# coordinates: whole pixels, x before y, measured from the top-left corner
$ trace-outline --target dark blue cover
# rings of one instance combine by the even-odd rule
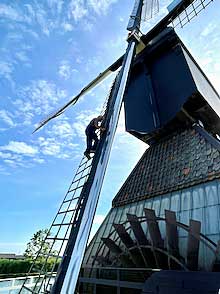
[[[208,131],[218,133],[220,126],[219,116],[216,114],[220,113],[220,100],[218,95],[206,77],[173,30],[169,28],[149,44],[137,58],[131,72],[130,78],[126,93],[124,97],[125,109],[126,130],[141,138],[145,136],[144,141],[148,142],[148,139],[163,132],[169,126],[173,130],[178,129],[180,124],[188,123],[189,116],[191,116],[196,120],[201,120]],[[182,111],[184,106],[184,111],[190,115],[184,117],[179,115]]]

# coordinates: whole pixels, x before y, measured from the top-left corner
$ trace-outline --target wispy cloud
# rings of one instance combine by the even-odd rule
[[[40,154],[45,157],[46,160],[47,156],[53,156],[54,158],[58,158],[67,159],[75,156],[78,155],[79,151],[78,147],[79,145],[77,143],[75,144],[70,141],[69,138],[58,138],[54,136],[53,138],[53,136],[49,138],[41,137],[39,137],[37,143],[39,147]]]
[[[24,168],[28,168],[32,167],[34,162],[38,163],[42,163],[41,160],[39,152],[37,147],[33,145],[28,145],[27,143],[18,141],[10,141],[8,144],[0,146],[0,158],[3,163],[7,166],[14,169],[15,168],[20,167]],[[1,174],[5,172],[5,171],[0,169]],[[9,171],[11,170],[7,170],[7,172]]]
[[[65,23],[62,23],[62,26],[65,32],[68,32],[73,31],[74,28],[73,25],[67,22],[63,22]]]
[[[205,27],[201,33],[201,36],[204,37],[208,36],[209,35],[214,32],[217,28],[217,27],[216,23],[210,23],[206,28]]]
[[[27,64],[31,65],[30,60],[30,59],[25,52],[26,51],[19,51],[15,53],[16,58],[24,64],[25,62],[25,64],[29,63]]]
[[[79,137],[84,138],[85,136],[85,129],[89,122],[95,117],[99,115],[100,111],[100,109],[96,109],[94,110],[84,110],[78,113],[73,124],[73,128],[75,132]]]
[[[16,126],[16,124],[13,120],[13,116],[10,112],[3,109],[1,110],[0,111],[0,120],[1,120],[7,125],[10,127],[12,127]]]
[[[93,223],[94,224],[96,224],[101,225],[105,218],[105,215],[98,214],[96,215],[95,216]]]
[[[1,146],[0,145],[0,150],[5,151],[10,151],[15,153],[22,154],[28,156],[32,156],[38,153],[38,152],[37,148],[29,145],[24,142],[14,141],[10,141],[7,145]]]
[[[88,10],[86,8],[85,2],[82,0],[71,0],[69,5],[68,12],[68,16],[70,20],[72,18],[77,22],[87,15],[88,14]]]
[[[53,12],[53,14],[56,14],[54,15],[58,14],[58,15],[62,12],[64,3],[64,0],[47,0],[47,3],[49,7]]]
[[[65,62],[61,64],[59,68],[58,72],[61,78],[65,79],[65,80],[69,79],[69,78],[71,74],[71,69],[69,64]]]
[[[59,146],[54,138],[49,138],[45,139],[44,137],[40,137],[39,140],[39,144],[41,149],[41,153],[45,155],[49,155],[58,156],[56,155],[60,154],[60,144]]]
[[[64,139],[69,138],[72,140],[75,133],[73,128],[69,122],[63,117],[62,119],[54,122],[51,126],[49,130],[47,130],[47,134],[52,135],[57,138],[60,138],[64,140]]]
[[[14,70],[14,66],[12,62],[4,61],[0,61],[0,75],[1,79],[6,79],[10,82],[13,87],[14,83],[12,75]]]
[[[100,15],[101,14],[106,14],[112,4],[117,2],[119,0],[88,0],[88,4],[96,13]]]
[[[11,6],[3,4],[0,4],[0,15],[3,19],[4,18],[14,21],[22,21],[25,19],[20,14],[17,9],[16,9]]]
[[[74,72],[76,73],[79,71],[75,69],[71,67],[71,66],[67,60],[63,60],[60,65],[58,71],[59,76],[65,80],[68,80]]]
[[[13,103],[17,111],[17,116],[22,118],[22,123],[25,125],[29,125],[33,123],[33,119],[42,115],[47,115],[54,110],[58,103],[62,102],[62,99],[66,97],[66,92],[56,87],[54,83],[43,80],[35,80],[31,81],[29,85],[19,88],[18,93],[20,98],[15,100]]]

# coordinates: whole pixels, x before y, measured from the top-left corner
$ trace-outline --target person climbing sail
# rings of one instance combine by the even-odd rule
[[[104,119],[104,116],[100,115],[97,117],[92,119],[86,128],[85,132],[86,136],[87,147],[85,153],[84,151],[84,155],[89,159],[92,157],[90,157],[90,153],[94,153],[97,147],[99,140],[99,139],[96,133],[96,130],[99,129],[102,131],[103,131],[106,129],[102,127],[102,123]],[[93,142],[94,140],[94,144]]]

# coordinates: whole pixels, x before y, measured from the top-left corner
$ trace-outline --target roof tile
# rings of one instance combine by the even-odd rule
[[[198,132],[194,129],[190,128],[173,133],[163,140],[147,149],[143,156],[129,176],[114,199],[113,202],[113,206],[119,206],[136,201],[152,197],[169,192],[185,188],[204,182],[212,180],[216,178],[220,178],[220,152],[212,145]]]

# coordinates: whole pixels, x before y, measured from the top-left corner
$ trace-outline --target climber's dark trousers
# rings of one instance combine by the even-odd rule
[[[95,133],[95,129],[86,129],[85,134],[86,132],[87,140],[87,145],[86,152],[89,153],[90,153],[92,149],[94,151],[96,148],[98,144],[99,140],[97,134]],[[93,143],[94,140],[94,145]]]

